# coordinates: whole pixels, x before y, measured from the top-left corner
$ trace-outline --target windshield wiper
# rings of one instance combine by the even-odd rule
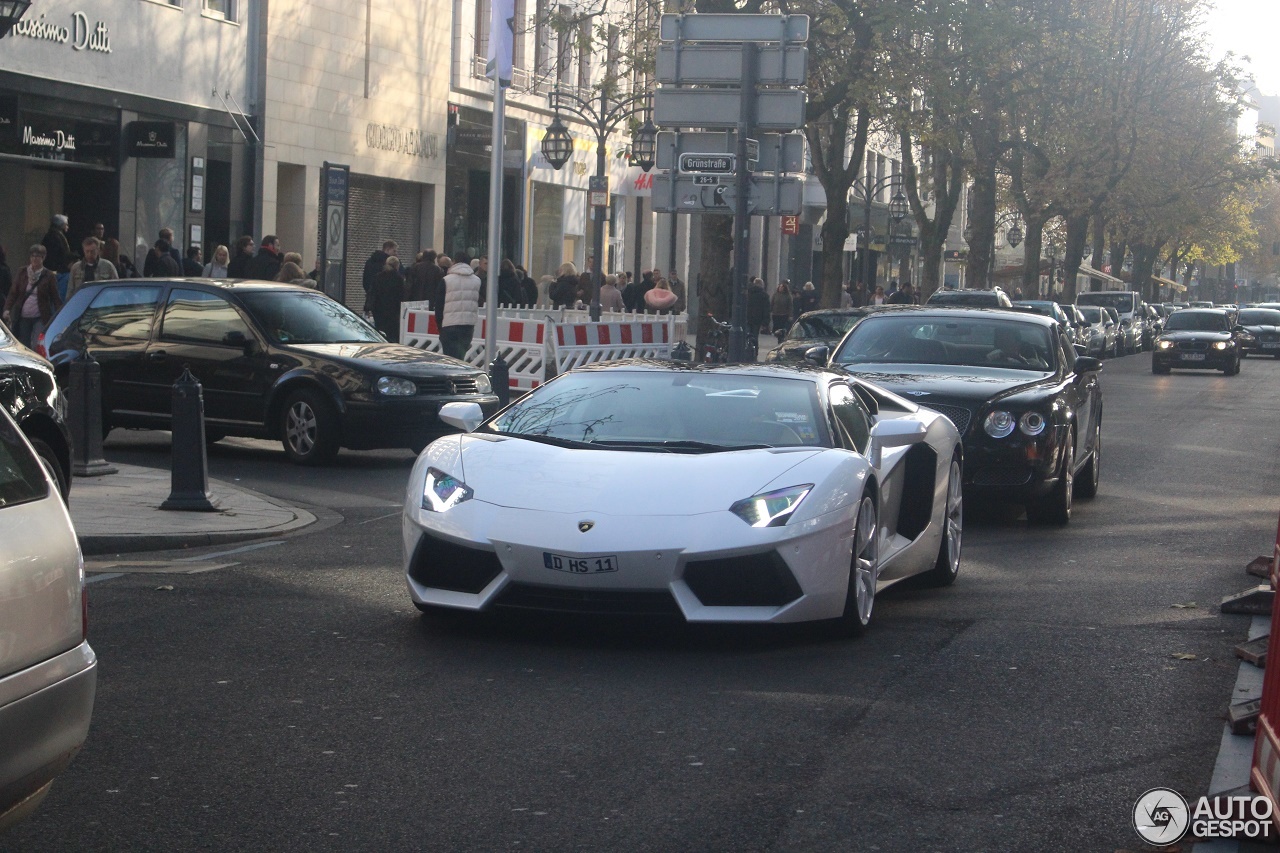
[[[511,433],[492,430],[492,434],[512,438],[517,438],[561,447],[577,449],[591,449],[595,443],[544,435],[527,433]]]
[[[674,452],[689,452],[693,453],[710,452],[720,452],[756,449],[771,449],[773,445],[761,444],[723,445],[691,440],[672,440],[650,441],[624,440],[600,440],[592,443],[599,445],[617,448]]]

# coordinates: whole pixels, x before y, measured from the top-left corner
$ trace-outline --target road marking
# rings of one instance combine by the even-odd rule
[[[124,575],[121,573],[109,573],[107,574],[96,574],[90,577],[86,577],[85,582],[87,584],[118,578]]]
[[[357,523],[358,526],[400,515],[402,511],[398,509],[397,511],[373,518]]]
[[[178,558],[172,562],[202,562],[207,561],[213,558],[227,556],[279,545],[285,544],[285,540],[272,540],[243,546],[229,550],[185,558]]]

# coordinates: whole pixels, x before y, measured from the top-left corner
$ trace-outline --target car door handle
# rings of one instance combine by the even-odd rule
[[[147,353],[148,359],[152,361],[163,361],[167,359],[167,351],[159,350],[157,351],[151,351]]]

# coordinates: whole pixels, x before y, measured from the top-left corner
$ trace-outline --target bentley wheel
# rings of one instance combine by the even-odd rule
[[[1049,493],[1041,499],[1027,506],[1027,516],[1029,521],[1036,524],[1063,526],[1070,522],[1074,488],[1074,437],[1069,431],[1063,450],[1062,470],[1055,485]]]
[[[938,555],[934,568],[925,575],[926,581],[933,586],[949,586],[956,580],[960,566],[963,526],[963,507],[962,474],[959,459],[953,458],[949,473],[947,499],[944,516],[944,527]]]
[[[1075,480],[1075,496],[1084,499],[1091,499],[1097,496],[1100,480],[1100,464],[1102,447],[1101,432],[1101,426],[1100,422],[1095,426],[1093,449],[1088,462],[1082,471],[1080,478]]]
[[[850,636],[861,636],[867,629],[871,619],[879,570],[878,557],[878,525],[876,502],[871,496],[864,496],[858,508],[856,520],[849,583],[844,611],[840,621],[843,632]]]
[[[339,450],[338,419],[331,405],[319,392],[311,389],[304,389],[295,392],[288,397],[282,410],[280,431],[283,447],[290,461],[304,465],[318,465],[332,460]]]

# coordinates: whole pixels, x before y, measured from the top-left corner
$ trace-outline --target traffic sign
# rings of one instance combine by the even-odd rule
[[[784,215],[780,217],[781,223],[781,234],[794,236],[799,234],[800,224],[798,215]]]
[[[654,177],[651,201],[653,212],[700,213],[717,213],[732,214],[736,197],[736,187],[731,184],[707,185],[715,177],[711,176],[658,172]],[[803,181],[798,176],[782,177],[775,181],[771,176],[752,176],[750,195],[750,207],[752,215],[774,215],[797,214],[801,213],[803,198]]]
[[[748,139],[748,166],[752,171],[767,172],[804,172],[806,141],[803,133],[766,133]],[[735,133],[722,131],[660,131],[657,136],[656,168],[662,170],[679,168],[679,156],[685,154],[724,154],[735,152]]]
[[[740,84],[742,77],[742,45],[699,45],[690,48],[684,45],[661,44],[656,59],[656,82],[663,84]],[[807,47],[797,44],[790,44],[783,47],[775,44],[761,46],[757,51],[757,79],[760,84],[800,86],[805,84],[807,75]]]
[[[589,199],[591,207],[607,207],[609,203],[609,197],[608,176],[591,176],[589,179]]]
[[[717,175],[709,175],[695,174],[693,177],[694,184],[700,186],[713,185],[719,185],[720,181],[720,177]]]
[[[809,15],[746,14],[740,13],[692,13],[688,14],[662,14],[660,21],[660,39],[666,41],[678,40],[720,42],[800,42],[807,41],[809,30]]]
[[[681,153],[679,161],[679,171],[683,173],[721,174],[727,175],[732,174],[736,171],[736,156],[732,154],[715,154]]]
[[[655,92],[653,116],[654,123],[662,127],[736,128],[740,121],[742,110],[742,95],[738,89],[680,89],[660,88]],[[798,89],[781,90],[759,90],[755,96],[755,127],[766,130],[793,130],[805,125],[806,92]]]

